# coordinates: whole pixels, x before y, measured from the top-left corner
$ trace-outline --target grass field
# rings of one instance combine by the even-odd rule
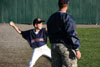
[[[81,67],[100,67],[100,28],[77,28],[78,36],[80,40],[81,44],[81,46],[80,50],[82,54],[82,58],[78,61],[78,66]]]
[[[79,65],[79,67],[100,67],[100,28],[78,28],[77,30],[79,38],[80,38],[81,46],[80,51],[81,49],[82,55],[81,61],[80,59],[78,63]]]

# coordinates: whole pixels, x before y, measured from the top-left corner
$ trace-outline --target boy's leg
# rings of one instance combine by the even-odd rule
[[[51,60],[51,52],[50,47],[49,49],[47,45],[45,45],[42,47],[43,51],[43,55],[44,55],[50,58]]]
[[[38,59],[42,54],[40,49],[38,48],[37,48],[33,50],[32,57],[29,63],[28,67],[33,67]]]

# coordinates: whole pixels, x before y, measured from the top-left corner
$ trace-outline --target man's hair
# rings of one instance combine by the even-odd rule
[[[62,0],[62,2],[59,0],[58,4],[59,8],[67,7],[65,6],[68,4],[69,0],[65,0],[68,2],[63,2]]]

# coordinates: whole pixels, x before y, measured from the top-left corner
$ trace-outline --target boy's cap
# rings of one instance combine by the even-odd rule
[[[46,21],[44,20],[39,19],[41,18],[36,18],[35,20],[34,18],[33,25],[38,24]]]
[[[69,4],[68,3],[69,0],[59,0],[59,3]]]

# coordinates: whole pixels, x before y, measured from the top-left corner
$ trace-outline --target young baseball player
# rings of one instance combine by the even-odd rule
[[[40,19],[41,18],[36,18],[33,22],[33,27],[34,25],[35,29],[28,30],[26,31],[22,31],[19,29],[18,28],[13,22],[10,22],[10,24],[13,28],[14,26],[14,28],[18,33],[22,35],[22,37],[28,41],[30,45],[33,49],[32,57],[29,63],[28,67],[32,67],[36,64],[35,63],[40,56],[44,55],[50,58],[51,58],[51,50],[47,47],[46,42],[47,44],[47,31],[43,28],[42,27],[42,22],[46,22],[45,21]]]

